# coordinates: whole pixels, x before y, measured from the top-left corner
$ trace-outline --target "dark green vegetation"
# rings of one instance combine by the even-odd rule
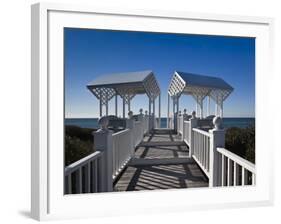
[[[66,125],[65,128],[65,164],[66,166],[90,154],[94,152],[93,145],[93,139],[92,132],[96,129],[82,128],[75,126],[70,126]]]
[[[66,166],[94,152],[93,145],[93,138],[92,133],[95,129],[86,128],[82,128],[75,126],[71,126],[65,125],[65,164]],[[238,155],[254,163],[255,163],[255,128],[256,127],[252,126],[247,128],[237,128],[235,127],[227,129],[225,139],[225,148]]]
[[[225,148],[247,160],[252,161],[250,162],[255,163],[255,129],[254,125],[246,128],[237,128],[235,127],[227,129],[225,139]]]

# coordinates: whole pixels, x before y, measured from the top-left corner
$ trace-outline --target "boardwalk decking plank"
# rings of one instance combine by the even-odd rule
[[[115,185],[114,190],[117,191],[149,190],[164,189],[183,188],[200,187],[208,187],[208,180],[193,159],[188,157],[188,147],[180,141],[180,137],[176,135],[170,130],[159,131],[157,130],[149,136],[145,136],[144,140],[136,150],[134,159],[128,164],[128,166]]]

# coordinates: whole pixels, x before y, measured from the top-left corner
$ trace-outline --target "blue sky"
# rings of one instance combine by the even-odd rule
[[[161,90],[162,117],[166,117],[167,111],[167,89],[172,76],[175,70],[212,76],[220,77],[234,87],[234,91],[227,99],[224,104],[224,117],[255,117],[255,38],[249,38],[197,35],[155,33],[114,31],[83,29],[65,28],[64,34],[65,42],[65,116],[73,118],[99,117],[99,106],[98,101],[95,97],[86,87],[89,82],[101,74],[126,72],[144,70],[152,70],[156,77],[160,86]],[[146,96],[142,95],[134,97],[131,103],[131,109],[136,113],[141,106],[144,110],[148,109],[148,100]],[[180,110],[186,108],[189,114],[195,109],[195,102],[191,96],[183,96],[180,100]],[[114,99],[109,104],[109,114],[114,114]],[[119,100],[119,113],[121,116],[122,111],[121,100]],[[210,105],[213,112],[215,107],[213,103]]]

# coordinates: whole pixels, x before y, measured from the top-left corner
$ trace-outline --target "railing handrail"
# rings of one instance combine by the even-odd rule
[[[224,148],[219,148],[218,146],[217,151],[225,156],[235,162],[249,171],[255,174],[256,173],[255,168],[255,164],[254,164],[251,162],[235,154]]]
[[[130,129],[126,128],[128,129],[125,129],[123,130],[112,134],[113,138],[115,136],[124,134],[130,131]]]
[[[66,176],[74,172],[81,167],[82,167],[91,161],[95,160],[102,156],[102,152],[101,151],[97,151],[93,153],[92,153],[89,155],[71,164],[66,167],[65,168],[65,176]]]
[[[206,131],[196,128],[192,128],[192,130],[199,133],[204,135],[208,137],[210,137],[210,133]]]

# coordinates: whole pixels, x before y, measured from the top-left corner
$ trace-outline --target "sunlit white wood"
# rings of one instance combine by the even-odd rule
[[[115,116],[118,116],[118,96],[116,93],[115,98]]]
[[[240,185],[244,186],[245,184],[245,169],[242,165],[242,184]]]
[[[225,184],[225,159],[224,155],[221,155],[221,168],[222,166],[221,171],[221,185],[224,186]]]
[[[228,158],[229,158],[241,166],[253,173],[255,173],[255,164],[251,163],[250,161],[246,160],[239,156],[235,154],[224,148],[217,147],[217,151],[222,154]]]

